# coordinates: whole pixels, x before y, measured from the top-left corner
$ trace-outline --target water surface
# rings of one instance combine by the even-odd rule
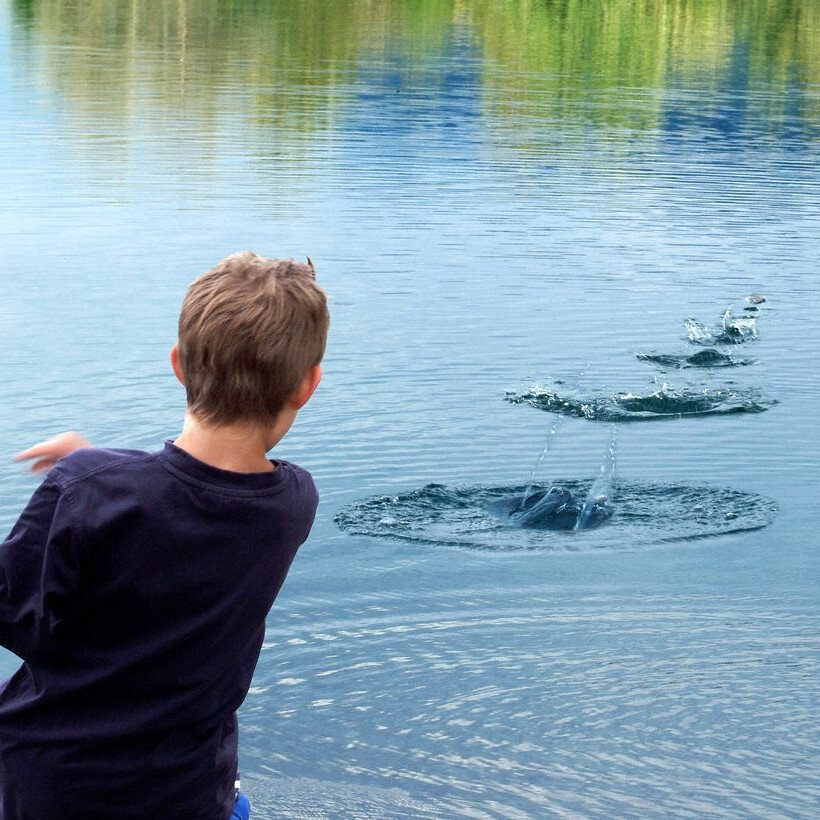
[[[333,324],[322,388],[276,452],[311,469],[323,494],[317,522],[274,608],[253,687],[242,710],[242,765],[248,790],[262,817],[635,815],[814,816],[820,798],[818,716],[817,412],[820,350],[820,6],[813,0],[497,1],[235,0],[19,0],[0,5],[0,238],[3,250],[0,444],[6,456],[58,430],[76,428],[101,445],[157,449],[180,429],[185,396],[166,363],[179,306],[189,280],[235,249],[312,259],[331,297]],[[422,544],[384,531],[376,538],[339,531],[338,512],[372,497],[404,497],[428,485],[522,491],[558,415],[504,402],[505,394],[548,385],[563,397],[652,396],[664,386],[765,397],[766,411],[671,416],[619,430],[617,477],[626,486],[712,488],[777,505],[761,530],[714,529],[696,541],[588,542],[589,549],[516,549],[534,533],[507,526],[499,551]],[[607,442],[607,424],[567,416],[534,480],[592,483]],[[767,296],[753,341],[694,345],[682,320],[692,316],[710,331],[752,292]],[[0,519],[8,530],[37,482],[9,461],[0,472]],[[740,367],[649,365],[637,353],[688,357],[708,347],[753,363]],[[613,521],[577,537],[604,538],[619,532]]]

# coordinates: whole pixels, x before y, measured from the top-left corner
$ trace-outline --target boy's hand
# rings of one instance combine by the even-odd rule
[[[34,458],[40,459],[31,466],[33,473],[49,469],[61,458],[78,449],[92,446],[87,440],[78,433],[72,431],[63,433],[37,444],[32,447],[17,454],[13,458],[15,462]]]

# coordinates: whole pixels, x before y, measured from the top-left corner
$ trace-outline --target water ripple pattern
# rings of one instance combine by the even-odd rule
[[[783,612],[775,598],[732,595],[716,600],[709,595],[649,596],[640,600],[591,592],[560,599],[525,585],[511,598],[505,590],[349,594],[346,604],[317,597],[280,614],[264,645],[268,660],[246,702],[247,720],[271,715],[264,731],[245,732],[243,742],[251,752],[267,746],[267,736],[278,751],[246,777],[263,817],[420,817],[671,816],[690,817],[811,816],[820,792],[811,757],[819,737],[807,684],[820,672],[809,638],[810,616]],[[323,763],[321,774],[314,773],[317,749]]]
[[[434,484],[400,494],[371,497],[343,507],[334,519],[341,530],[349,534],[481,550],[550,550],[623,549],[674,541],[686,541],[759,529],[771,524],[777,512],[777,504],[765,496],[722,487],[651,484],[614,481],[612,491],[614,513],[595,529],[565,532],[547,532],[543,528],[523,526],[515,519],[526,491],[536,498],[548,492],[550,487],[451,487]],[[589,491],[593,482],[561,481],[556,484],[582,499]]]

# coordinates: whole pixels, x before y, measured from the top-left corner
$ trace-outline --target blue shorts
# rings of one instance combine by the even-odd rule
[[[250,804],[248,798],[239,792],[230,820],[249,820],[250,816]]]

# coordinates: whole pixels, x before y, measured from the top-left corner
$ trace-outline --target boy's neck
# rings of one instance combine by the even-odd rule
[[[218,468],[238,473],[267,472],[275,470],[275,465],[267,459],[266,454],[282,437],[290,426],[287,419],[281,418],[273,428],[239,423],[217,427],[208,426],[201,423],[187,412],[182,432],[173,443],[199,460]]]

